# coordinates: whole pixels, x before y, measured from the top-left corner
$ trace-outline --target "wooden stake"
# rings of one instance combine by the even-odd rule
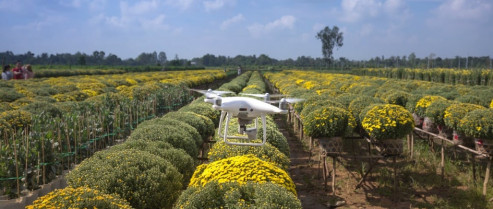
[[[485,176],[485,177],[483,185],[483,195],[486,195],[487,190],[487,186],[490,175],[491,161],[492,163],[492,157],[489,157],[488,160]]]
[[[475,156],[472,152],[471,154],[472,158],[471,157],[472,161],[472,167],[473,177],[473,181],[476,182],[476,167]]]
[[[398,186],[397,177],[397,171],[396,156],[393,157],[394,174],[394,201],[397,201],[397,190],[398,192],[397,188]]]
[[[332,176],[332,189],[333,195],[336,195],[335,185],[336,171],[336,156],[332,156],[333,163]]]
[[[445,170],[444,172],[445,156],[444,151],[445,153],[443,141],[442,139],[441,144],[441,165],[440,163],[441,171],[441,177],[442,181],[444,180]]]
[[[414,134],[411,134],[411,159],[413,159],[414,153]]]

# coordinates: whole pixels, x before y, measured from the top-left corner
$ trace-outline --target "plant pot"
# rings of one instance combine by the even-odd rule
[[[415,113],[412,114],[415,124],[415,127],[420,128],[422,128],[422,126],[424,118],[422,117],[421,117]]]
[[[446,138],[449,139],[453,138],[453,130],[443,125],[437,125],[438,135]]]
[[[342,152],[343,146],[342,137],[324,137],[320,138],[316,138],[319,142],[321,148],[328,154],[339,154]]]
[[[493,140],[487,140],[479,139],[475,139],[475,147],[476,151],[481,152],[479,153],[486,154],[492,156],[493,156]]]
[[[403,144],[402,140],[398,139],[387,139],[385,140],[378,140],[377,145],[378,146],[379,146],[381,150],[380,149],[381,154],[386,156],[391,155],[399,155],[403,153]]]
[[[438,133],[438,130],[435,124],[431,119],[432,118],[426,117],[424,117],[422,125],[422,129],[425,131],[433,133]]]
[[[455,145],[460,145],[464,144],[465,135],[462,134],[455,130],[453,130],[452,137],[452,141],[453,141]]]

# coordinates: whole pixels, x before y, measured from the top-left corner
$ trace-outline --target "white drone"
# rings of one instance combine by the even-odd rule
[[[263,98],[263,101],[248,97],[241,97],[237,96],[233,97],[221,97],[221,95],[232,93],[234,93],[229,91],[205,90],[190,89],[205,95],[204,101],[212,104],[214,109],[221,111],[218,133],[220,137],[223,137],[225,143],[230,145],[253,146],[263,146],[266,142],[266,114],[284,114],[288,113],[288,103],[293,103],[301,101],[303,99],[289,98],[283,98],[278,101],[269,101],[271,97],[284,97],[284,95],[254,94],[241,94],[243,95]],[[232,142],[227,139],[241,139],[252,140],[256,139],[257,135],[258,120],[259,116],[262,120],[263,128],[263,139],[261,143],[241,142]],[[238,132],[243,135],[245,134],[248,136],[228,136],[227,133],[230,121],[232,117],[238,118],[239,127]],[[247,128],[246,125],[251,124],[255,118],[255,128]],[[225,118],[225,122],[224,133],[221,134],[222,124]],[[279,103],[279,107],[274,106],[268,103]]]

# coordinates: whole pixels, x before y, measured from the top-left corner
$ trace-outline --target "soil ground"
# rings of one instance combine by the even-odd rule
[[[318,163],[321,161],[318,155],[319,151],[316,145],[310,153],[307,146],[309,142],[300,140],[297,133],[292,130],[287,124],[285,116],[276,116],[275,120],[280,130],[288,140],[290,147],[290,155],[291,163],[289,173],[295,183],[297,192],[303,208],[310,209],[337,208],[413,208],[409,201],[392,201],[392,199],[400,199],[392,194],[392,179],[389,186],[380,187],[371,174],[367,176],[366,180],[359,189],[355,189],[362,175],[353,168],[350,164],[356,163],[344,161],[345,165],[341,165],[341,162],[337,162],[336,169],[336,190],[334,195],[331,190],[331,174],[329,173],[326,186],[324,188],[324,181],[322,175],[322,169],[323,164]],[[328,164],[328,170],[332,170],[332,158],[327,158]],[[391,160],[383,166],[392,165]],[[339,206],[336,206],[337,202]]]

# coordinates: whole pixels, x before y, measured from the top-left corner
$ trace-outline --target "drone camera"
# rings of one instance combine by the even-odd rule
[[[253,140],[257,138],[257,128],[247,128],[245,132],[246,132],[247,135],[249,140]]]
[[[219,97],[214,100],[214,104],[217,106],[221,106],[222,102],[222,99]]]
[[[289,106],[288,108],[288,103],[285,99],[281,99],[279,103],[279,109],[284,110],[288,110]]]

